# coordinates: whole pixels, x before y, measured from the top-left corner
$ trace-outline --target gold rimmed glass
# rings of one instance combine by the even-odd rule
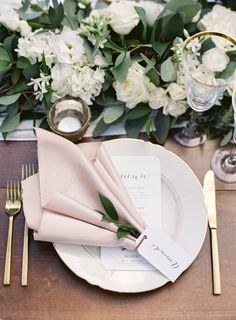
[[[206,32],[200,32],[188,38],[183,45],[182,54],[182,70],[184,74],[187,99],[189,105],[193,111],[190,123],[187,124],[186,128],[175,136],[175,138],[180,144],[188,146],[196,146],[204,142],[205,137],[201,135],[197,129],[196,117],[198,112],[202,113],[208,110],[218,103],[219,100],[227,89],[234,86],[235,82],[235,73],[233,69],[233,65],[235,57],[236,44],[236,40],[222,33],[204,31]]]

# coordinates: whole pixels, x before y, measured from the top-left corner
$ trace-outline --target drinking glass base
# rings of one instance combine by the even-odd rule
[[[180,132],[176,133],[173,137],[175,141],[181,145],[182,145],[186,147],[196,147],[202,144],[206,141],[207,138],[205,134],[201,134],[197,132],[195,136],[191,137],[186,136],[181,130]]]
[[[226,183],[235,183],[236,181],[236,162],[232,164],[229,160],[230,155],[232,150],[232,147],[228,146],[227,147],[216,150],[211,160],[211,168],[214,172],[217,178],[222,181]]]

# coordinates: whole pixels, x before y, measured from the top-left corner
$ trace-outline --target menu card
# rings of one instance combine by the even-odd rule
[[[112,160],[117,171],[120,175],[122,181],[136,209],[148,226],[161,229],[161,170],[160,161],[157,157],[151,156],[111,156]],[[106,269],[113,270],[155,270],[155,267],[148,262],[136,251],[130,251],[120,247],[115,248],[101,247],[101,262]]]

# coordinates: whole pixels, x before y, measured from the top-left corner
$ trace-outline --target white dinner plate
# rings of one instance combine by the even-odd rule
[[[160,146],[139,140],[131,139],[117,139],[104,142],[106,148],[110,155],[115,156],[139,156],[148,155],[155,156],[161,161],[162,179],[162,227],[165,232],[191,255],[193,262],[197,256],[202,246],[206,234],[207,224],[207,219],[202,188],[197,178],[188,165],[176,155]],[[96,285],[104,289],[119,292],[142,292],[152,290],[161,287],[169,280],[157,270],[151,271],[113,271],[105,269],[101,263],[100,256],[100,247],[94,247],[55,243],[54,245],[55,249],[62,260],[76,275],[84,279],[92,285]]]

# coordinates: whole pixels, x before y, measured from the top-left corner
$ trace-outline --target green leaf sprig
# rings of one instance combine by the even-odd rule
[[[102,216],[102,221],[105,222],[109,223],[113,223],[118,227],[117,232],[117,238],[120,239],[129,235],[133,235],[136,239],[140,235],[139,231],[132,225],[127,223],[123,223],[119,221],[119,217],[117,212],[113,204],[110,199],[108,199],[105,195],[98,191],[98,195],[101,202],[105,211],[105,213],[98,210],[95,211],[99,212]]]

